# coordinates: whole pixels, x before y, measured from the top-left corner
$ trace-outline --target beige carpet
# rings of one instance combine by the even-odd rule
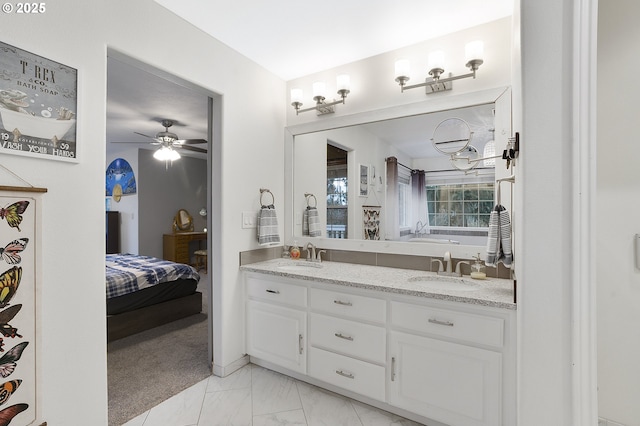
[[[207,349],[207,315],[201,313],[131,336],[109,343],[107,348],[108,372],[109,426],[119,426],[165,400],[209,376],[210,372]],[[202,309],[206,313],[206,304]]]

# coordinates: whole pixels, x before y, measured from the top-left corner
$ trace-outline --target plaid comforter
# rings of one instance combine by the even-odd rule
[[[110,298],[127,294],[164,282],[173,281],[179,279],[194,279],[198,281],[200,277],[196,270],[190,266],[147,256],[124,254],[108,254],[106,257],[106,288],[107,298]]]

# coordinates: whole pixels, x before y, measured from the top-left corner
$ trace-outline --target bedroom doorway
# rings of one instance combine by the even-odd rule
[[[185,209],[192,218],[193,229],[179,236],[181,240],[188,234],[193,241],[181,246],[190,264],[196,264],[195,250],[205,250],[206,266],[198,269],[200,277],[196,291],[202,294],[202,304],[199,313],[187,312],[183,318],[108,343],[109,425],[119,425],[210,375],[213,362],[213,313],[211,300],[216,272],[213,253],[218,252],[213,236],[220,228],[216,221],[221,207],[213,201],[220,192],[219,180],[214,176],[221,168],[216,166],[220,143],[221,96],[109,48],[107,55],[106,169],[115,158],[123,158],[131,165],[137,181],[137,193],[106,198],[106,210],[119,213],[119,252],[166,259],[165,236],[175,233],[173,220],[179,210]],[[177,160],[158,160],[154,155],[159,148],[155,140],[162,132],[173,134],[180,140],[187,140],[185,147],[175,147],[181,157]],[[169,301],[152,306],[159,307],[159,316],[169,315],[184,307]],[[135,322],[137,312],[126,312],[125,326],[130,319]]]

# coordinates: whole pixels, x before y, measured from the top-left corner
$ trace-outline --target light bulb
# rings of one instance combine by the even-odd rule
[[[291,103],[297,103],[295,102],[302,104],[303,97],[303,93],[302,89],[296,88],[292,89],[291,90]]]
[[[478,40],[477,41],[473,41],[469,43],[465,46],[465,58],[467,62],[474,60],[483,60],[483,42]]]
[[[325,83],[323,82],[316,82],[314,83],[313,84],[313,97],[320,97],[324,98],[325,96],[326,90]]]
[[[350,76],[347,74],[342,74],[337,76],[337,87],[338,91],[343,90],[349,91],[350,89]]]
[[[410,61],[406,59],[401,59],[395,62],[395,76],[396,78],[403,77],[409,77],[410,71]]]

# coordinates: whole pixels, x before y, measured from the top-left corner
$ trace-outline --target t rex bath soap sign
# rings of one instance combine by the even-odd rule
[[[0,153],[10,153],[58,160],[77,161],[76,127],[77,87],[77,70],[10,45],[0,42]]]

